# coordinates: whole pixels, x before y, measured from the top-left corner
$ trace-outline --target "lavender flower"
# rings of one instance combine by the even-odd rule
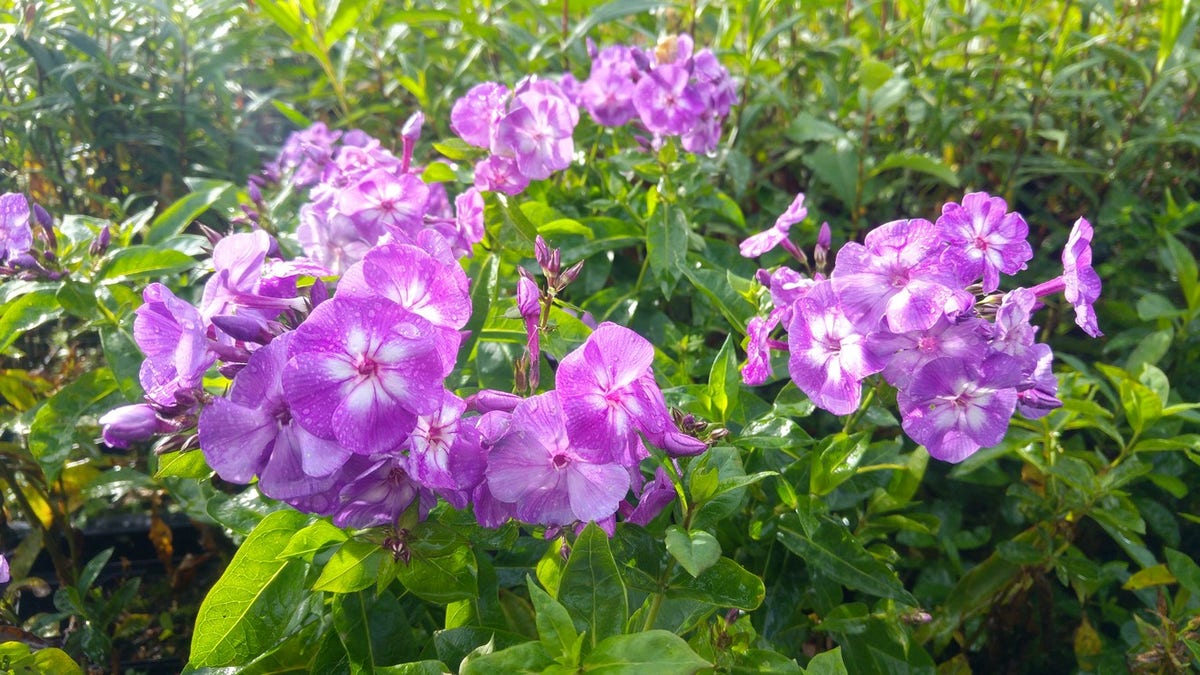
[[[634,90],[633,102],[641,120],[648,130],[656,134],[671,135],[681,135],[688,132],[699,120],[704,110],[704,104],[695,88],[690,85],[690,73],[681,65],[667,64],[658,66],[640,79]]]
[[[452,130],[469,144],[482,148],[489,148],[494,131],[499,120],[504,114],[509,91],[502,83],[486,82],[474,86],[462,97],[456,101],[452,109],[450,125]]]
[[[102,427],[102,441],[111,448],[128,448],[130,443],[149,440],[157,433],[168,430],[170,426],[158,418],[156,408],[147,404],[137,404],[118,407],[99,417],[98,422]]]
[[[1007,205],[1003,199],[979,191],[964,196],[961,204],[947,203],[936,223],[949,245],[946,251],[947,263],[958,271],[962,285],[968,285],[983,276],[983,293],[991,293],[999,287],[999,273],[1014,274],[1026,267],[1026,262],[1033,257],[1032,249],[1027,240],[1029,228],[1022,216],[1014,212],[1006,213]]]
[[[788,237],[792,225],[803,221],[807,214],[807,210],[804,206],[805,197],[804,193],[799,193],[785,212],[778,217],[771,228],[747,238],[739,246],[739,251],[743,257],[752,258],[763,255],[785,241]]]
[[[595,460],[577,451],[570,441],[564,422],[564,411],[557,392],[549,392],[522,401],[513,412],[508,432],[496,442],[488,457],[487,484],[492,495],[500,501],[516,505],[516,516],[527,522],[551,525],[565,525],[575,522],[599,521],[614,514],[629,488],[629,473],[619,464]]]
[[[6,193],[0,196],[0,261],[11,264],[19,261],[26,257],[33,245],[29,204],[24,195],[17,193]]]
[[[140,381],[148,400],[163,409],[191,406],[194,402],[193,392],[199,388],[204,373],[217,359],[205,336],[203,319],[196,308],[175,296],[168,288],[159,283],[151,283],[143,292],[144,304],[136,310],[133,332],[134,340],[146,357],[140,371]]]
[[[317,437],[336,441],[357,454],[376,454],[396,450],[416,425],[417,416],[435,413],[439,408],[443,391],[442,382],[449,371],[446,358],[438,352],[438,327],[385,298],[335,298],[318,306],[296,332],[289,349],[289,361],[283,375],[283,391],[297,423]]]

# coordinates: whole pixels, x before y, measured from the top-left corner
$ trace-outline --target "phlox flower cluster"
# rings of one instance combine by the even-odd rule
[[[722,122],[738,99],[735,82],[709,49],[694,50],[692,38],[686,35],[664,37],[653,49],[643,49],[626,45],[610,45],[599,51],[589,40],[589,52],[593,60],[588,79],[577,81],[569,74],[563,77],[563,87],[577,105],[586,109],[597,124],[607,127],[618,127],[636,121],[657,139],[669,136],[678,136],[685,150],[695,153],[714,152],[720,140]]]
[[[452,208],[442,184],[425,184],[412,160],[414,147],[419,138],[424,116],[419,112],[407,121],[401,132],[402,152],[399,158],[361,130],[331,131],[321,122],[289,136],[276,160],[268,165],[262,177],[251,177],[251,196],[261,196],[261,188],[273,181],[281,181],[296,188],[308,188],[309,201],[300,208],[296,234],[306,255],[335,274],[341,274],[384,239],[412,244],[425,229],[437,230],[457,257],[469,254],[474,244],[482,239],[482,197],[473,188],[458,196]]]
[[[999,292],[1000,276],[1021,272],[1033,255],[1025,220],[1001,199],[979,192],[966,195],[960,203],[947,203],[935,223],[919,218],[889,222],[869,232],[862,243],[848,242],[837,253],[832,271],[826,277],[823,264],[829,245],[828,225],[823,226],[815,257],[819,267],[808,276],[788,267],[759,271],[758,280],[769,289],[771,311],[764,317],[756,317],[748,324],[748,359],[742,375],[747,384],[760,384],[771,378],[770,350],[787,350],[790,378],[817,406],[839,415],[851,414],[861,405],[863,380],[877,374],[897,389],[903,430],[938,459],[957,462],[1002,440],[1014,412],[1036,419],[1059,405],[1050,346],[1036,341],[1036,329],[1029,321],[1045,296],[1061,291],[1076,310],[1076,323],[1092,337],[1100,336],[1093,307],[1102,285],[1091,264],[1092,226],[1082,217],[1073,225],[1063,257],[1063,275],[1033,287]],[[742,254],[753,258],[780,244],[807,263],[788,238],[789,227],[807,216],[801,194],[771,229],[748,238],[741,246]],[[771,336],[781,326],[786,332],[786,343]]]
[[[422,516],[441,498],[458,508],[472,506],[480,522],[494,527],[512,518],[553,527],[596,520],[611,526],[620,509],[634,522],[647,522],[675,492],[665,474],[645,483],[639,464],[649,456],[646,441],[672,454],[696,454],[708,445],[677,430],[652,373],[653,347],[630,330],[606,323],[558,365],[557,390],[526,398],[486,389],[465,399],[446,389],[471,311],[468,279],[459,262],[462,230],[447,234],[442,221],[427,216],[407,222],[386,221],[377,239],[339,270],[319,253],[286,260],[277,241],[262,230],[232,234],[214,241],[210,274],[195,305],[158,283],[147,286],[133,324],[133,338],[146,356],[140,371],[145,401],[113,410],[101,418],[104,442],[117,448],[164,434],[163,451],[198,443],[209,466],[226,482],[256,483],[263,494],[346,527],[393,525],[410,508]],[[318,128],[293,137],[274,166],[303,182],[317,176],[316,158],[327,158],[310,197],[364,224],[388,217],[338,205],[363,203],[367,182],[419,177],[367,164],[392,156],[371,139],[323,151],[310,149],[339,136]],[[558,291],[576,277],[580,266],[558,271],[559,252],[539,240],[538,259],[553,263]],[[230,380],[225,392],[217,396],[204,386],[213,369]],[[362,161],[356,170],[338,163],[353,156]]]
[[[0,193],[0,278],[15,277],[31,279],[37,278],[56,279],[61,276],[56,264],[57,241],[51,216],[40,204],[32,203],[21,193]],[[101,235],[108,236],[108,230],[104,229]],[[93,253],[100,252],[93,246]]]
[[[542,180],[570,165],[574,151],[573,131],[579,120],[578,108],[569,99],[557,83],[531,75],[520,81],[511,91],[502,83],[487,82],[476,85],[454,103],[450,126],[468,144],[488,150],[488,155],[475,164],[475,188],[514,195],[523,191],[532,180]]]

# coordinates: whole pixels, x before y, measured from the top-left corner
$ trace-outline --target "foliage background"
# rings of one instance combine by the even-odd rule
[[[736,240],[766,227],[798,191],[807,192],[811,215],[798,234],[808,244],[822,219],[831,222],[837,243],[897,217],[934,216],[940,204],[975,189],[999,194],[1026,217],[1041,250],[1027,279],[1045,279],[1074,219],[1084,214],[1097,226],[1096,261],[1106,292],[1098,308],[1105,341],[1083,341],[1059,306],[1042,316],[1043,332],[1059,354],[1066,408],[1043,424],[1015,423],[1006,443],[957,467],[927,462],[902,443],[884,405],[871,409],[851,427],[810,410],[791,387],[721,391],[743,405],[720,411],[747,474],[775,470],[781,475],[751,485],[726,517],[705,524],[727,556],[764,579],[766,601],[745,624],[729,622],[725,633],[800,662],[837,644],[850,671],[1107,672],[1171,672],[1174,648],[1185,665],[1194,659],[1200,552],[1197,415],[1186,403],[1200,399],[1200,289],[1196,274],[1200,71],[1195,8],[1184,2],[948,1],[659,3],[397,2],[350,0],[321,4],[257,1],[26,0],[0,13],[0,191],[24,191],[61,219],[59,256],[76,271],[57,289],[6,282],[0,289],[6,550],[27,574],[44,546],[60,586],[78,588],[78,601],[59,601],[25,628],[50,637],[71,615],[88,619],[64,645],[73,658],[96,663],[186,657],[195,609],[183,588],[200,594],[269,507],[249,493],[201,482],[145,453],[106,453],[94,445],[96,413],[139,396],[129,322],[142,283],[161,276],[184,288],[204,274],[187,261],[202,250],[193,219],[224,232],[238,216],[239,187],[291,130],[316,119],[394,140],[403,118],[419,107],[428,119],[420,157],[436,158],[433,142],[451,137],[447,119],[452,102],[475,82],[565,71],[587,75],[586,42],[653,41],[662,33],[689,31],[744,84],[721,151],[686,165],[677,181],[697,188],[686,206],[691,257],[747,280],[755,267],[735,255]],[[680,273],[653,261],[654,241],[614,237],[608,244],[561,239],[570,259],[592,256],[571,303],[639,330],[663,350],[660,370],[685,404],[713,391],[715,364],[728,364],[752,305],[721,290],[718,276]],[[656,180],[662,167],[627,154],[608,157],[530,192],[531,219],[624,217],[615,205],[633,194],[615,178],[621,170]],[[81,537],[113,505],[151,515],[153,554],[172,578],[142,607],[131,578],[94,558]],[[479,352],[463,385],[504,386],[514,333],[496,309],[487,321],[492,352]],[[179,254],[140,265],[87,255],[87,243],[108,220],[119,224],[115,246],[147,245]],[[894,569],[902,593],[825,571],[815,541],[856,572]],[[445,610],[406,598],[407,624],[418,642],[446,625]],[[212,540],[194,550],[196,582],[179,581],[183,527],[196,521]],[[528,605],[523,575],[512,571],[498,588]],[[526,570],[542,551],[533,548],[494,563]],[[506,274],[529,253],[514,246],[497,263]],[[909,604],[932,612],[928,624],[905,612]]]

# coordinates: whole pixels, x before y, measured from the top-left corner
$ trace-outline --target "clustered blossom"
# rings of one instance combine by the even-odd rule
[[[578,110],[557,83],[531,75],[519,82],[511,92],[505,85],[488,81],[474,86],[453,105],[450,127],[468,144],[488,150],[489,155],[475,165],[475,188],[484,191],[493,191],[513,195],[522,192],[532,180],[542,180],[570,165],[574,152],[573,132],[579,118]]]
[[[619,127],[637,120],[644,129],[657,137],[678,136],[685,150],[695,153],[708,153],[715,150],[720,140],[722,122],[738,99],[735,82],[708,48],[695,51],[690,35],[666,36],[654,48],[644,50],[628,45],[612,45],[599,50],[589,41],[592,64],[588,79],[578,82],[569,76],[564,76],[564,87],[578,105],[586,109],[597,124],[608,127]]]
[[[26,279],[40,278],[54,280],[62,277],[57,262],[57,239],[50,214],[40,204],[32,203],[21,193],[0,193],[0,278],[15,277]],[[101,253],[93,250],[94,255]]]
[[[483,203],[476,190],[459,196],[457,225],[448,234],[445,220],[429,217],[427,187],[408,170],[409,148],[399,160],[357,131],[340,135],[319,127],[294,136],[270,169],[314,186],[303,210],[328,209],[357,232],[375,228],[379,238],[358,240],[362,250],[336,261],[306,245],[307,256],[287,259],[277,241],[262,230],[232,234],[214,241],[210,274],[196,305],[157,282],[146,287],[133,324],[134,339],[145,355],[140,375],[145,401],[115,409],[100,417],[104,443],[117,448],[165,434],[161,450],[181,448],[196,439],[210,467],[226,482],[256,483],[263,494],[347,527],[393,526],[411,508],[422,518],[440,497],[458,509],[471,507],[482,525],[497,526],[513,518],[554,528],[595,520],[611,529],[618,513],[644,525],[671,500],[658,475],[645,488],[640,466],[650,443],[672,456],[701,453],[708,444],[678,430],[652,372],[653,347],[629,329],[605,323],[558,365],[555,390],[538,394],[536,378],[525,397],[485,389],[466,399],[447,389],[446,380],[456,366],[471,308],[468,279],[460,262],[464,232],[472,243],[482,237]],[[555,295],[578,276],[581,263],[562,269],[560,253],[539,237],[536,255],[548,283],[545,297],[530,277],[523,277],[516,302],[534,338]],[[230,381],[219,396],[204,386],[214,369]],[[536,367],[538,346],[529,346]]]
[[[771,308],[767,316],[750,320],[744,382],[759,385],[771,378],[770,351],[787,350],[789,375],[817,406],[843,416],[861,406],[863,380],[877,373],[896,389],[904,431],[938,458],[955,463],[1002,440],[1014,412],[1036,419],[1060,405],[1049,346],[1036,341],[1036,329],[1029,321],[1043,297],[1060,291],[1075,308],[1077,324],[1092,337],[1100,336],[1093,307],[1102,285],[1091,264],[1092,226],[1082,217],[1074,224],[1063,256],[1064,274],[1034,287],[999,293],[1000,274],[1011,275],[1024,269],[1033,255],[1024,218],[1008,211],[1004,200],[978,191],[946,206],[935,223],[920,218],[887,222],[868,233],[862,243],[848,242],[838,252],[828,278],[824,272],[829,228],[823,227],[811,277],[787,267],[760,271],[759,280],[770,289]],[[753,258],[781,244],[806,265],[807,261],[787,239],[788,228],[805,217],[802,194],[772,228],[743,241],[741,254]],[[770,336],[778,325],[787,330],[786,344]]]
[[[340,275],[383,240],[411,243],[423,232],[431,228],[441,234],[457,257],[468,254],[483,237],[483,204],[479,193],[472,188],[457,197],[453,209],[441,184],[425,184],[411,158],[419,136],[424,117],[417,112],[404,126],[401,133],[402,152],[399,158],[361,130],[331,131],[320,123],[289,136],[277,159],[267,166],[263,176],[250,179],[251,194],[260,194],[268,180],[280,180],[294,187],[309,189],[309,200],[300,210],[300,224],[295,233],[307,257]]]

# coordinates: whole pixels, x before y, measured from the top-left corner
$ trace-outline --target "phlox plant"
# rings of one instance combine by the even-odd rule
[[[1145,591],[1169,574],[1182,588],[1145,631],[1186,646],[1200,627],[1184,622],[1200,570],[1172,547],[1161,565],[1139,538],[1125,486],[1154,469],[1136,453],[1167,451],[1167,428],[1189,413],[1149,367],[1136,374],[1101,366],[1102,382],[1033,323],[1066,307],[1084,335],[1101,338],[1101,279],[1094,265],[1092,223],[1038,223],[1066,243],[1052,253],[1004,198],[976,190],[944,205],[933,220],[904,212],[839,245],[803,191],[753,215],[775,224],[747,237],[747,216],[714,178],[732,161],[730,118],[745,91],[714,50],[671,34],[652,45],[587,43],[588,62],[567,73],[525,73],[513,80],[461,81],[444,120],[413,111],[390,139],[373,136],[344,118],[299,128],[243,188],[213,187],[211,203],[237,201],[230,232],[187,224],[196,214],[70,230],[19,193],[0,196],[0,274],[30,284],[89,283],[114,295],[99,322],[125,339],[124,353],[101,340],[122,381],[87,400],[101,442],[115,453],[149,450],[155,477],[189,514],[217,525],[239,546],[197,614],[186,672],[664,672],[931,672],[963,665],[991,605],[1001,606],[1053,573],[1085,603],[1120,581]],[[1005,483],[998,462],[1018,458],[1041,492],[1013,485],[1015,507],[996,515],[1020,533],[969,570],[959,555],[990,535],[956,530],[962,519],[929,476],[971,475],[990,487]],[[1084,519],[1098,523],[1147,574],[1085,564],[1074,540]],[[1111,444],[1081,451],[1079,428],[1099,428]],[[1061,261],[1061,273],[1027,281],[1047,256]],[[1106,395],[1125,411],[1119,426],[1094,399]],[[57,246],[56,231],[72,230],[69,250]],[[939,552],[954,563],[922,565]],[[179,256],[157,261],[155,245]]]

